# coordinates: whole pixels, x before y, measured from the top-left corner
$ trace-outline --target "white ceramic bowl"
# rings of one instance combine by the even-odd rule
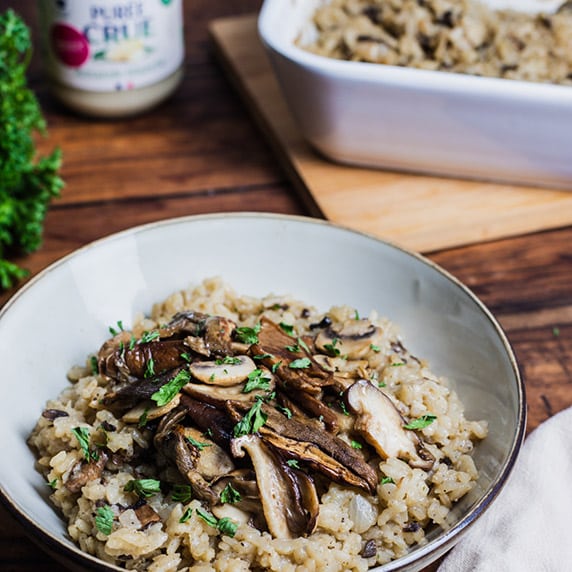
[[[566,119],[572,117],[572,87],[404,68],[388,65],[341,61],[312,54],[294,46],[294,40],[303,29],[308,27],[314,9],[326,0],[265,0],[259,18],[259,33],[266,47],[286,100],[304,137],[325,156],[339,162],[376,167],[567,188],[572,188],[572,162],[568,153],[572,145],[572,132]],[[487,4],[497,8],[511,7],[529,11],[553,11],[563,0],[487,0]]]
[[[0,312],[0,390],[5,400],[0,425],[4,453],[9,461],[0,463],[0,496],[20,521],[50,552],[78,569],[120,570],[82,553],[67,536],[65,525],[48,501],[48,487],[34,468],[34,456],[25,442],[48,399],[57,395],[66,385],[66,373],[71,365],[84,362],[86,355],[108,338],[108,326],[122,317],[127,325],[130,319],[170,293],[211,276],[220,276],[242,294],[260,296],[272,292],[294,296],[325,310],[335,304],[349,303],[365,314],[374,308],[398,324],[411,351],[429,359],[434,371],[450,378],[466,405],[468,418],[489,420],[490,436],[476,448],[475,459],[481,473],[477,488],[454,509],[456,522],[449,531],[432,531],[427,545],[378,570],[418,570],[448,549],[491,502],[502,487],[515,461],[525,430],[524,390],[513,353],[497,322],[473,294],[452,277],[426,259],[366,235],[343,229],[319,220],[273,215],[247,214],[224,214],[181,218],[138,227],[93,243],[49,267],[23,287]]]

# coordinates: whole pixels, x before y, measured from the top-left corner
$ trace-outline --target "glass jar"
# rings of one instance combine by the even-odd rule
[[[39,0],[43,50],[51,89],[55,96],[73,110],[89,115],[108,118],[132,115],[148,110],[168,97],[180,83],[183,72],[184,49],[182,0]]]

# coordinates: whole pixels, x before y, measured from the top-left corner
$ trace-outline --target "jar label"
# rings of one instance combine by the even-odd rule
[[[54,79],[65,85],[87,91],[106,92],[129,90],[144,87],[159,82],[176,71],[182,63],[184,56],[184,46],[182,16],[182,0],[41,0],[41,22],[44,29],[44,45],[51,74]]]

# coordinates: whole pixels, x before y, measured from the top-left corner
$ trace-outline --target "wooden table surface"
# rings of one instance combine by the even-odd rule
[[[35,54],[28,79],[39,97],[49,125],[49,139],[39,142],[41,152],[59,144],[64,152],[63,177],[67,183],[62,196],[51,205],[46,222],[43,249],[20,261],[34,274],[62,256],[95,239],[138,224],[188,214],[230,211],[264,211],[304,215],[308,214],[217,63],[207,34],[207,24],[213,18],[256,11],[259,0],[190,0],[184,3],[187,51],[183,85],[167,104],[137,118],[112,121],[89,120],[72,114],[50,98],[43,76],[40,58]],[[503,325],[516,352],[528,392],[528,431],[572,403],[572,227],[431,253],[427,255],[467,284],[490,308]],[[28,540],[19,524],[0,505],[0,571],[35,572],[62,568]],[[16,7],[31,26],[37,40],[36,3],[0,0],[0,10]],[[2,304],[12,291],[0,298]]]

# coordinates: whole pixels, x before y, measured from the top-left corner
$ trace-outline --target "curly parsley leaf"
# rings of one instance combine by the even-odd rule
[[[432,424],[437,418],[437,416],[432,414],[427,414],[415,419],[411,420],[410,422],[403,426],[405,429],[409,429],[413,430],[418,429],[422,429]]]
[[[271,379],[264,375],[264,371],[260,369],[256,369],[247,376],[247,381],[242,391],[244,393],[248,393],[252,391],[257,389],[266,390],[270,390],[270,385]]]
[[[96,512],[95,521],[96,528],[102,533],[107,536],[111,534],[113,526],[114,517],[114,513],[112,509],[109,505],[105,505],[98,508]]]
[[[72,433],[76,438],[83,452],[85,459],[89,462],[93,460],[97,460],[99,457],[97,451],[90,451],[90,433],[88,427],[75,427],[71,429]]]
[[[220,500],[222,503],[235,504],[241,500],[241,496],[239,492],[233,487],[231,483],[228,483],[225,487],[220,494]]]
[[[137,494],[140,498],[148,498],[160,492],[160,481],[153,479],[133,479],[128,481],[124,487],[124,491],[129,492],[133,492]]]
[[[242,420],[236,424],[233,431],[235,437],[256,433],[267,421],[267,414],[260,410],[263,404],[263,400],[261,398],[257,397],[256,401],[245,415]]]
[[[238,340],[243,343],[250,345],[258,343],[258,334],[261,329],[261,324],[257,323],[254,327],[240,327],[236,328],[235,333]]]
[[[217,529],[222,533],[232,537],[236,534],[236,531],[238,527],[237,523],[226,517],[218,519],[213,515],[207,512],[200,508],[197,508],[196,511],[198,516],[203,520],[210,526]]]
[[[307,357],[303,358],[297,359],[290,362],[288,367],[292,369],[306,369],[310,367],[311,363],[311,362],[310,358]]]
[[[157,403],[157,406],[161,407],[169,403],[190,380],[190,374],[185,370],[181,370],[176,375],[176,376],[164,385],[157,391],[151,395],[151,399]]]

